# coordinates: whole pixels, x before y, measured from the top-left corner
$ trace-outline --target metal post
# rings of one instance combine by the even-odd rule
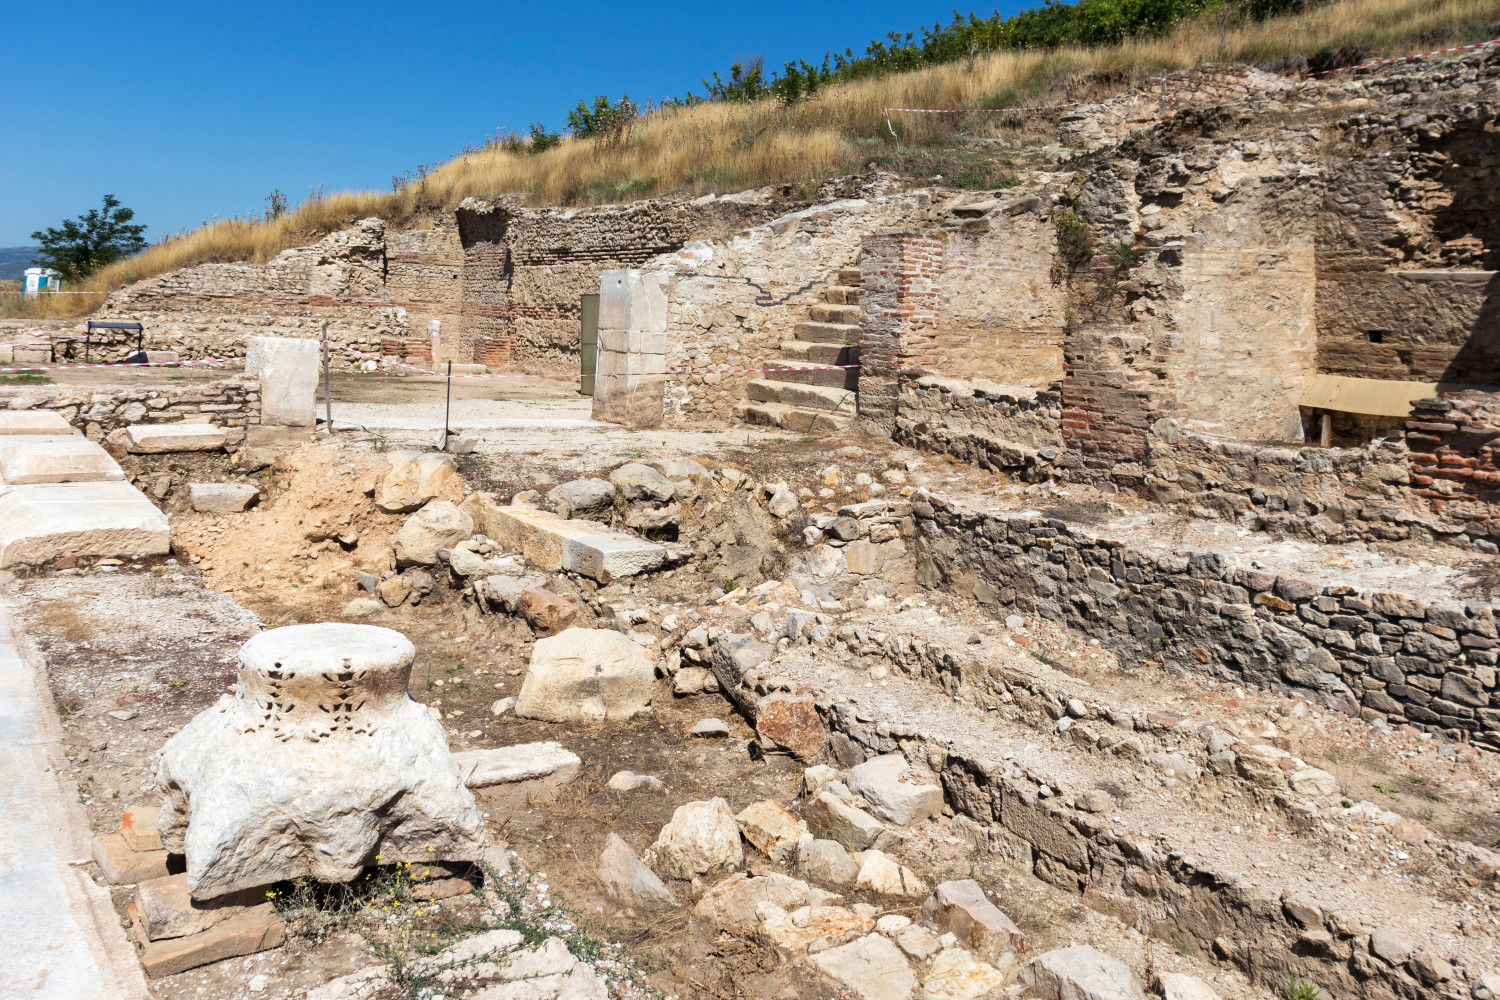
[[[446,442],[449,435],[449,419],[451,411],[452,360],[447,363],[447,382],[445,408],[445,417],[443,435],[444,448],[446,448]]]
[[[331,436],[333,432],[333,425],[331,415],[331,375],[330,371],[331,353],[328,338],[328,323],[325,319],[322,324],[322,348],[324,368],[325,396],[325,423],[327,433]]]

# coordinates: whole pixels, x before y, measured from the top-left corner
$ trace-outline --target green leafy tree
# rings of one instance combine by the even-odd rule
[[[132,223],[135,211],[125,207],[110,193],[103,196],[103,209],[93,209],[75,219],[66,220],[59,226],[33,232],[30,237],[40,243],[40,254],[31,261],[37,265],[53,269],[76,280],[84,278],[96,270],[145,249],[148,244],[143,236],[146,225]]]

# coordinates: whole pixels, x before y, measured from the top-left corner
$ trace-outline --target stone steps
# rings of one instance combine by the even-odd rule
[[[842,305],[859,305],[861,292],[859,288],[839,285],[831,285],[824,289],[824,301],[831,304]]]
[[[861,283],[861,269],[858,267],[844,267],[839,270],[837,279],[838,285],[858,288]]]
[[[846,365],[859,363],[859,345],[848,345],[798,341],[786,341],[781,344],[781,354],[783,358],[819,364]]]
[[[856,397],[853,391],[840,388],[765,380],[752,380],[745,386],[749,401],[761,403],[775,403],[837,413],[852,414],[855,409]]]
[[[823,303],[813,305],[808,309],[811,320],[819,322],[858,326],[860,319],[860,307],[856,305]]]
[[[858,370],[827,367],[820,362],[810,362],[778,357],[763,360],[757,368],[778,370],[766,370],[762,377],[768,381],[787,382],[805,385],[833,387],[852,391],[858,388]]]
[[[736,417],[742,422],[754,425],[779,427],[795,433],[816,435],[832,433],[847,427],[852,418],[823,411],[775,403],[762,403],[748,402],[736,405]]]
[[[793,329],[793,336],[797,341],[854,345],[859,342],[859,327],[855,325],[808,321],[796,323]]]

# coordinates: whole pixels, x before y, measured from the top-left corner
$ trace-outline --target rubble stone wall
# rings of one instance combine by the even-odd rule
[[[1058,382],[1044,390],[996,384],[982,380],[969,381],[931,376],[901,381],[893,438],[901,444],[952,455],[991,470],[1012,473],[1049,469],[1063,448],[1061,429],[1061,396]]]
[[[105,387],[76,388],[55,386],[0,389],[0,407],[13,410],[46,409],[57,412],[92,440],[100,440],[111,431],[130,424],[175,423],[212,423],[228,429],[231,442],[242,439],[245,427],[260,423],[260,388],[258,379],[240,375],[213,382],[161,388]]]
[[[1154,553],[1034,514],[1001,515],[965,511],[936,499],[916,504],[919,583],[948,588],[991,606],[1014,607],[1062,622],[1098,639],[1128,662],[1155,660],[1183,669],[1300,693],[1355,714],[1418,725],[1458,739],[1476,738],[1500,748],[1500,696],[1495,669],[1500,653],[1493,611],[1489,606],[1431,603],[1399,593],[1371,593],[1242,568],[1221,554],[1196,552]]]

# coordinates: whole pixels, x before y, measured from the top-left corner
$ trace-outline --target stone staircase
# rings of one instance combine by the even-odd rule
[[[746,388],[747,402],[738,405],[735,413],[745,423],[773,426],[800,433],[831,433],[848,425],[855,412],[859,369],[818,369],[817,365],[850,365],[859,363],[860,270],[856,267],[841,268],[834,282],[824,289],[823,302],[811,306],[808,320],[794,326],[794,339],[782,343],[779,357],[765,359],[759,367],[788,369],[765,373],[763,378],[750,381]]]

